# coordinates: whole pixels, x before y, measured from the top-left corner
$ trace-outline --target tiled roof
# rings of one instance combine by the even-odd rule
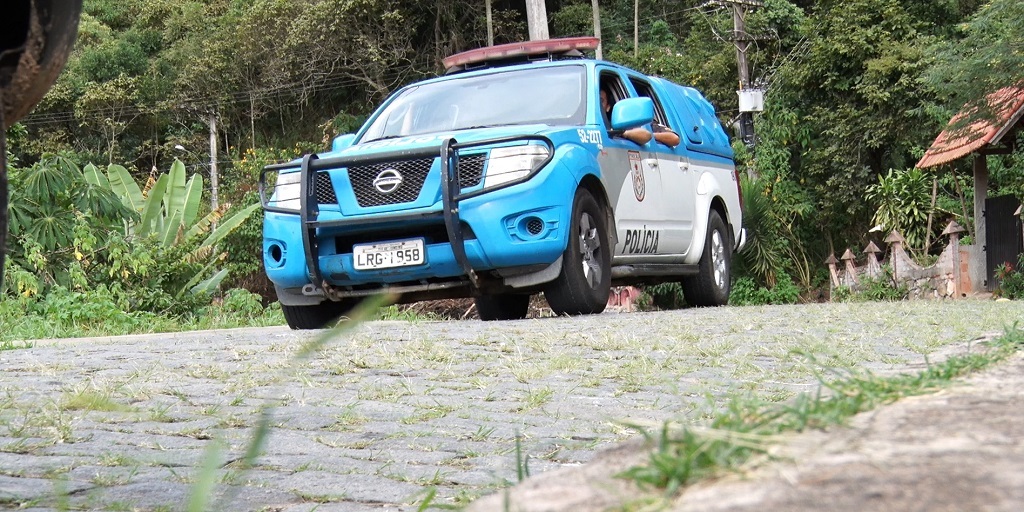
[[[1019,121],[1024,110],[1024,84],[1001,89],[987,96],[995,119],[980,119],[968,125],[954,129],[954,126],[961,122],[967,115],[977,115],[977,109],[966,107],[951,120],[944,131],[940,133],[920,161],[916,164],[916,168],[925,168],[940,165],[963,157],[987,145],[996,143]]]

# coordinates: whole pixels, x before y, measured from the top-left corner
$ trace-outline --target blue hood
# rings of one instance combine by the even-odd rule
[[[392,139],[386,139],[356,144],[340,151],[328,151],[317,155],[321,158],[330,158],[357,155],[371,155],[377,153],[419,149],[440,146],[441,142],[448,138],[452,138],[461,143],[474,142],[489,139],[522,135],[533,135],[551,133],[564,130],[568,127],[554,127],[542,124],[516,125],[491,127],[424,134]]]

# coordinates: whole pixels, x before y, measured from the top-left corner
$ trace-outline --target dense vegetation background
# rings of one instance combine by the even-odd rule
[[[9,131],[12,158],[12,231],[5,308],[39,308],[51,292],[109,295],[112,310],[178,315],[197,314],[210,300],[185,298],[184,289],[217,270],[230,270],[220,287],[267,293],[260,265],[260,215],[253,214],[211,248],[200,251],[213,226],[166,228],[158,241],[138,234],[139,209],[123,208],[125,192],[94,177],[122,167],[145,191],[179,159],[187,173],[209,178],[209,118],[217,119],[220,208],[214,213],[204,195],[195,219],[227,217],[254,203],[258,169],[265,163],[325,147],[335,134],[353,131],[389,92],[409,82],[438,73],[442,56],[487,44],[483,1],[315,0],[86,0],[76,48],[63,75],[35,112]],[[745,183],[746,225],[756,233],[753,248],[739,261],[740,290],[763,291],[773,301],[812,297],[825,281],[822,262],[830,251],[864,246],[875,224],[904,231],[915,253],[926,258],[949,218],[972,227],[970,165],[967,160],[924,173],[911,168],[956,110],[994,90],[1024,79],[1024,6],[1017,0],[769,0],[747,18],[748,30],[756,39],[749,53],[752,80],[766,90],[766,110],[754,119],[759,141],[753,152],[737,144],[741,163],[755,178]],[[703,0],[639,1],[639,47],[633,45],[634,1],[600,1],[605,58],[699,88],[714,103],[724,124],[735,121],[737,73],[731,10]],[[551,38],[593,34],[590,0],[547,0]],[[524,2],[494,0],[495,44],[527,39]],[[990,159],[992,195],[1024,194],[1024,166],[1018,153]],[[933,212],[932,234],[923,220]],[[932,207],[932,184],[939,188]]]

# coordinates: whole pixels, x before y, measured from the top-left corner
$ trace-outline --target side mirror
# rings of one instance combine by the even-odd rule
[[[333,139],[332,144],[331,150],[335,152],[343,150],[351,146],[355,138],[355,134],[345,134],[337,136]]]
[[[612,130],[624,130],[641,126],[652,122],[654,118],[654,105],[652,100],[647,97],[640,97],[636,98],[628,98],[616,102],[612,110],[611,119]]]

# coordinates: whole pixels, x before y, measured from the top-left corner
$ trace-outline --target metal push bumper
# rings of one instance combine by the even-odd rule
[[[318,262],[319,248],[317,229],[324,228],[380,224],[439,217],[443,218],[454,258],[474,289],[480,288],[480,281],[467,256],[463,234],[460,225],[459,205],[461,201],[482,195],[489,192],[529,181],[550,162],[554,155],[554,145],[549,138],[537,134],[489,139],[467,143],[459,143],[453,138],[444,139],[440,146],[320,159],[316,154],[306,154],[301,161],[265,166],[260,175],[259,190],[263,209],[268,212],[299,215],[306,269],[317,296],[333,288],[324,278]],[[319,220],[319,205],[316,199],[315,182],[316,173],[325,170],[413,159],[440,157],[442,211],[435,211],[388,215],[369,215],[343,219]],[[459,184],[459,152],[466,149],[529,141],[537,141],[546,145],[549,151],[549,157],[534,168],[527,176],[490,188],[463,193]],[[300,173],[299,210],[272,206],[268,192],[267,175],[297,168]]]

